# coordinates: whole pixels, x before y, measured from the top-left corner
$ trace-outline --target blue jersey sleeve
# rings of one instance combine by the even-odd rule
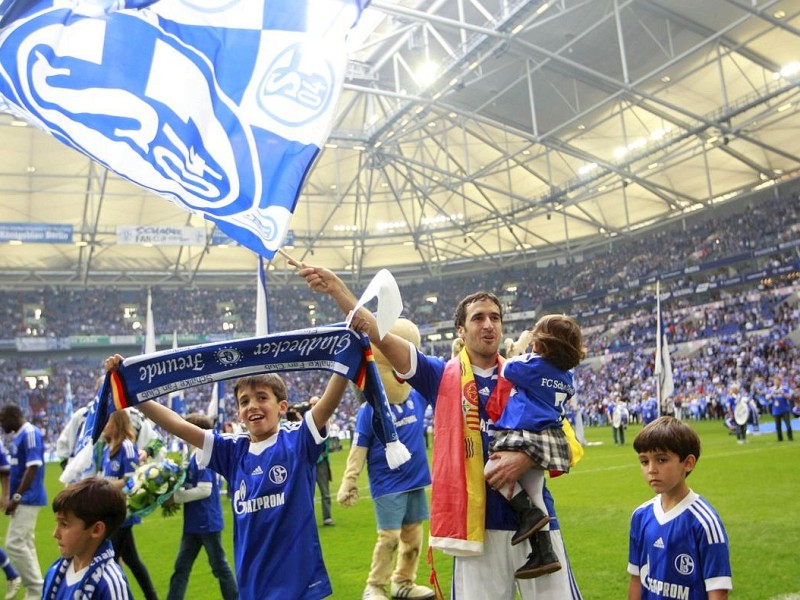
[[[24,467],[44,464],[44,446],[42,437],[35,427],[30,427],[23,439],[25,458]]]
[[[8,472],[10,469],[10,462],[6,450],[1,440],[0,443],[0,472]]]
[[[123,445],[120,451],[122,458],[122,476],[129,476],[133,475],[139,463],[138,452],[138,448],[131,442],[127,441]]]
[[[417,350],[416,359],[416,367],[413,373],[410,373],[407,382],[435,409],[436,402],[440,383],[443,375],[446,363],[443,359],[427,356]]]
[[[638,576],[640,571],[641,545],[641,512],[638,510],[632,514],[629,532],[628,572],[632,575]]]

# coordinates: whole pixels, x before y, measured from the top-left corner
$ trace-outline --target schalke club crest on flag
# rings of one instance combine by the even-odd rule
[[[0,109],[27,120],[126,179],[214,223],[233,240],[269,258],[282,242],[307,172],[330,133],[347,63],[345,37],[360,15],[367,0],[8,0],[0,8]]]

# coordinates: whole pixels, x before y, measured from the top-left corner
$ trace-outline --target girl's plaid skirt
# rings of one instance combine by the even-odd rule
[[[537,432],[522,430],[495,430],[494,437],[491,447],[491,451],[519,451],[524,452],[529,456],[544,470],[568,472],[570,465],[570,453],[568,441],[561,427],[556,427]]]

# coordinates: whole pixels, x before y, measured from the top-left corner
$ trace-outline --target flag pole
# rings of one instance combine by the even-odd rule
[[[290,255],[280,248],[275,251],[286,259],[288,264],[296,268],[302,268],[301,263],[295,259]]]
[[[660,279],[656,283],[656,311],[657,317],[656,340],[656,347],[654,359],[654,372],[657,403],[657,412],[658,416],[662,416],[662,403],[661,376],[662,372],[661,349],[662,338],[661,331],[660,287]]]
[[[152,305],[152,300],[151,291],[148,287],[147,306],[146,328],[144,354],[150,354],[156,352],[156,346]]]
[[[265,272],[262,258],[259,255],[257,265],[257,290],[255,324],[255,336],[262,337],[269,334],[269,317],[267,293]]]

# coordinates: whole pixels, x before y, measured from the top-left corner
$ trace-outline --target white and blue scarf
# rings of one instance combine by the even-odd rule
[[[115,560],[115,554],[111,543],[107,538],[97,549],[87,570],[80,582],[79,591],[73,597],[77,600],[88,600],[92,598],[98,583],[102,579],[104,571],[107,565]],[[49,600],[56,598],[59,589],[73,558],[61,558],[57,563],[57,567],[49,586],[43,591],[42,599]]]
[[[98,440],[111,412],[195,386],[222,380],[268,372],[326,370],[350,379],[361,389],[374,411],[373,427],[376,435],[386,448],[387,461],[392,469],[398,467],[410,458],[409,452],[398,438],[388,401],[376,367],[368,337],[356,333],[342,324],[257,337],[205,344],[130,357],[124,360],[117,371],[109,372],[99,393],[90,406],[83,437],[78,442],[81,448],[91,445]]]

